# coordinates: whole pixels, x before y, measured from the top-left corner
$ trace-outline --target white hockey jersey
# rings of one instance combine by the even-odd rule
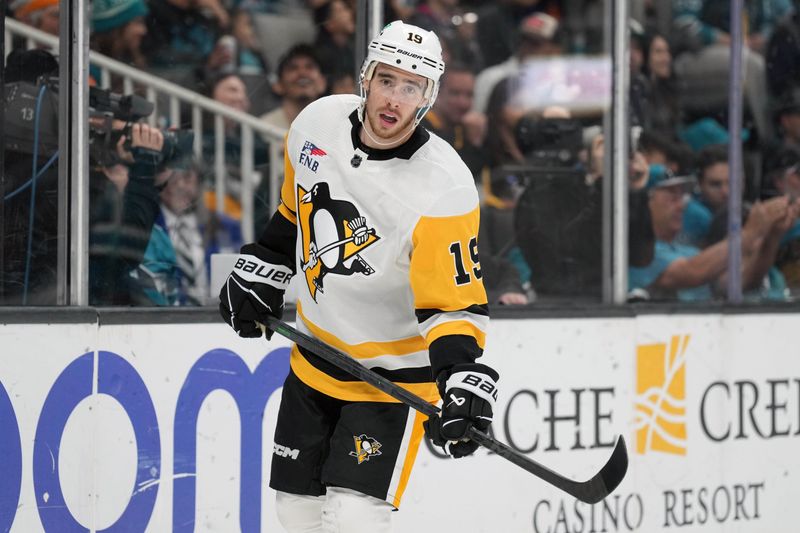
[[[297,303],[297,328],[345,352],[391,380],[434,403],[440,398],[432,378],[428,348],[433,341],[447,335],[466,335],[475,339],[482,350],[488,321],[487,304],[477,250],[479,200],[471,173],[448,143],[419,127],[404,145],[392,150],[369,150],[358,141],[357,96],[329,96],[312,103],[295,119],[286,138],[284,181],[279,212],[297,227],[295,275],[301,283]],[[308,385],[332,397],[354,401],[397,401],[294,345],[290,365],[297,376]]]

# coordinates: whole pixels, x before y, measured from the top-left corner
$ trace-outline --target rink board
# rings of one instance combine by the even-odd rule
[[[500,371],[500,398],[494,425],[495,436],[550,467],[575,478],[586,478],[604,463],[619,432],[627,439],[632,464],[625,482],[606,502],[593,506],[578,503],[510,463],[481,450],[473,458],[456,461],[440,458],[423,444],[399,513],[394,514],[395,531],[529,532],[704,531],[796,532],[800,497],[800,332],[797,315],[699,315],[580,319],[493,320],[485,358]],[[266,487],[273,450],[272,436],[282,380],[288,368],[288,342],[276,337],[270,342],[238,339],[223,324],[104,325],[92,324],[0,325],[0,532],[143,531],[281,532],[274,513],[274,492]]]

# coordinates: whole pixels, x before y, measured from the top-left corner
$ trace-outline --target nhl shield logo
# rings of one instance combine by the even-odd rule
[[[364,434],[358,436],[354,436],[355,450],[348,453],[349,455],[357,458],[357,463],[361,464],[365,461],[369,461],[370,458],[381,455],[380,448],[383,446],[377,440]]]
[[[365,261],[359,253],[380,239],[374,227],[370,227],[367,220],[350,201],[331,198],[329,185],[325,182],[318,182],[307,191],[301,186],[297,185],[298,209],[298,222],[300,227],[302,243],[302,258],[301,265],[312,298],[316,302],[319,293],[324,293],[324,278],[329,274],[348,276],[355,274],[369,276],[375,272],[374,268]]]

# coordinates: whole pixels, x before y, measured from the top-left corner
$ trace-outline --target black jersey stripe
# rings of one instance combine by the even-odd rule
[[[296,216],[296,211],[290,206],[281,198],[280,201],[281,204],[290,212],[294,215]]]
[[[488,304],[473,304],[466,308],[452,311],[446,311],[439,309],[416,309],[415,313],[417,317],[418,323],[422,323],[438,314],[449,313],[465,312],[483,316],[489,316],[489,311]]]

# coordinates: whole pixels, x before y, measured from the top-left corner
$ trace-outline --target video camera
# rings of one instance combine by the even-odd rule
[[[50,158],[58,149],[58,79],[54,77],[41,77],[35,83],[21,81],[5,84],[5,149],[13,152],[32,155],[35,147],[39,157]],[[131,124],[150,115],[155,110],[152,103],[137,95],[123,95],[95,87],[90,87],[89,99],[90,119],[89,137],[90,161],[101,166],[109,166],[120,162],[115,146],[123,134],[130,141],[130,130]],[[194,134],[190,131],[163,131],[164,141],[162,152],[164,164],[191,153]],[[114,120],[125,121],[126,127],[114,129]]]
[[[519,148],[525,157],[527,162],[531,167],[539,169],[563,168],[568,169],[574,168],[579,161],[579,153],[582,147],[582,124],[578,120],[562,118],[540,118],[525,116],[518,121],[515,131],[515,138]]]

